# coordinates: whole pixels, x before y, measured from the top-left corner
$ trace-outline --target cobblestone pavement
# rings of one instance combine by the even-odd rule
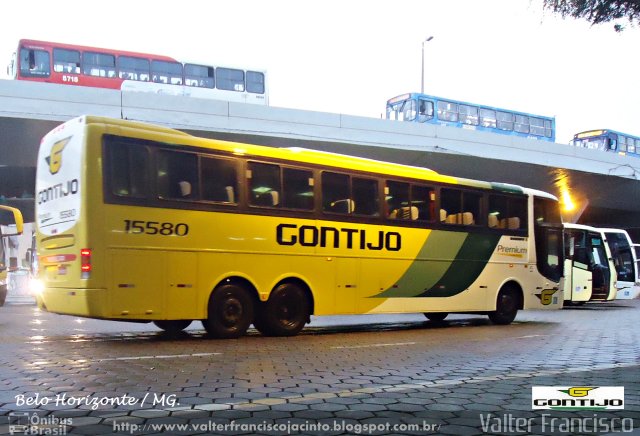
[[[291,338],[266,338],[251,329],[248,336],[235,340],[209,340],[197,322],[184,333],[171,338],[151,325],[79,319],[41,312],[29,304],[8,304],[0,309],[0,434],[26,430],[34,434],[418,434],[616,434],[640,427],[640,301],[619,301],[561,310],[520,312],[514,324],[494,327],[485,317],[457,315],[439,326],[418,315],[402,315],[314,318],[301,335]],[[624,410],[565,412],[532,409],[532,386],[624,386]]]

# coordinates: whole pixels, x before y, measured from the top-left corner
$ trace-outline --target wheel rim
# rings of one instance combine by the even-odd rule
[[[289,326],[295,324],[297,320],[297,315],[299,311],[298,305],[288,293],[285,293],[280,300],[276,313],[277,321],[283,325]]]
[[[506,292],[501,296],[500,303],[500,308],[497,310],[502,314],[507,315],[512,313],[516,310],[516,299],[512,293]]]
[[[238,322],[242,319],[243,315],[243,307],[241,302],[237,298],[229,297],[224,302],[221,306],[220,313],[220,319],[223,325],[227,327],[232,327],[238,324]]]

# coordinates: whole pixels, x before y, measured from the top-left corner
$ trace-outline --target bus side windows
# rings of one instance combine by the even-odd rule
[[[282,168],[283,192],[282,204],[284,208],[311,210],[314,208],[314,182],[313,173],[308,170],[289,168]]]
[[[114,142],[108,143],[109,173],[111,189],[112,194],[120,197],[141,198],[147,197],[149,193],[148,185],[149,175],[148,171],[149,153],[147,148],[143,146],[135,146]]]
[[[254,162],[249,162],[247,175],[249,190],[249,204],[253,206],[274,207],[280,207],[280,202],[281,185],[280,176],[280,168],[278,165]]]
[[[54,70],[55,72],[76,74],[80,74],[80,52],[76,50],[72,50],[64,49],[54,48],[53,53],[53,58]]]
[[[366,216],[379,216],[378,190],[378,183],[376,180],[357,177],[350,177],[349,175],[329,172],[322,172],[322,194],[323,212],[343,214],[352,214]]]
[[[174,199],[191,200],[199,198],[197,162],[197,154],[165,150],[158,150],[157,157],[157,181],[158,197],[161,199]]]
[[[502,195],[490,194],[488,200],[488,228],[512,230],[527,230],[527,199],[523,197],[513,197]]]
[[[482,207],[482,202],[483,194],[479,192],[457,190],[459,189],[443,188],[441,191],[441,209],[446,211],[445,223],[449,224],[470,226],[471,225],[484,225],[485,221],[481,213]]]
[[[202,186],[202,200],[232,204],[236,204],[237,200],[237,174],[235,162],[231,160],[225,159],[205,157],[201,157],[200,162],[201,173],[200,177]]]

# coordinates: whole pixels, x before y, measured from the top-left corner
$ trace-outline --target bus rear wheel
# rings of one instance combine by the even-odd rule
[[[424,313],[424,316],[429,320],[435,323],[443,322],[444,320],[448,315],[448,313],[444,312],[433,312],[429,313]]]
[[[157,320],[152,322],[159,328],[163,330],[168,333],[173,334],[178,333],[188,327],[192,322],[191,320]]]
[[[309,306],[309,302],[306,294],[303,289],[297,285],[292,283],[283,283],[277,287],[271,294],[267,302],[262,304],[255,316],[254,323],[255,328],[266,336],[294,336],[300,332],[308,321],[310,313]]]
[[[494,324],[503,325],[509,325],[515,318],[520,306],[520,294],[516,288],[512,286],[505,286],[500,291],[497,298],[496,306],[496,310],[488,314],[489,318]]]
[[[202,321],[204,327],[208,334],[216,338],[226,339],[242,337],[245,334],[253,318],[253,299],[245,288],[230,283],[222,285],[215,289],[209,301],[208,310],[208,318]]]

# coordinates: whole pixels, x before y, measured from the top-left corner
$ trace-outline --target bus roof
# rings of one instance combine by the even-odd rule
[[[181,131],[142,122],[126,120],[97,116],[86,115],[67,122],[81,122],[87,125],[96,124],[103,124],[109,133],[119,135],[126,134],[147,134],[152,133],[171,135],[177,144],[183,143],[189,137],[189,144],[204,148],[215,149],[239,155],[257,156],[267,158],[275,158],[289,161],[323,165],[340,169],[349,169],[374,173],[468,186],[471,187],[510,193],[525,193],[553,199],[557,197],[545,192],[534,190],[511,184],[480,181],[476,180],[443,175],[429,169],[328,152],[297,147],[281,148],[204,138],[188,134]]]

